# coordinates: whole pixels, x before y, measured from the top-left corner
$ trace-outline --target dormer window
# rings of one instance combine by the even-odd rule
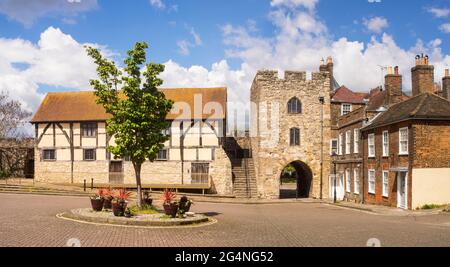
[[[342,116],[347,114],[351,112],[352,110],[352,104],[347,104],[345,103],[341,105],[341,114]]]
[[[299,99],[295,97],[292,97],[288,102],[288,113],[291,114],[298,114],[302,112],[302,107],[301,103]]]

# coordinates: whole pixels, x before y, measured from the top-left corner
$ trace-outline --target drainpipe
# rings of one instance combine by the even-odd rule
[[[324,97],[320,95],[319,99],[321,106],[321,147],[320,166],[320,199],[323,199],[323,141],[324,143],[323,136],[323,128],[324,118],[323,120],[324,112]]]

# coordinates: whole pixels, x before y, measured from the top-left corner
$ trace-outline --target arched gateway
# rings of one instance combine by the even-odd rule
[[[280,198],[309,198],[311,190],[312,184],[313,174],[311,169],[308,165],[301,161],[294,161],[284,167],[280,175]]]
[[[251,100],[252,104],[251,117],[251,144],[257,189],[257,197],[275,199],[286,196],[301,197],[318,198],[328,196],[328,179],[330,172],[330,163],[331,113],[330,94],[332,86],[332,61],[320,67],[320,71],[312,73],[311,78],[307,78],[306,72],[300,72],[286,71],[283,78],[279,76],[277,71],[258,71],[251,87]],[[285,190],[281,182],[282,171],[289,165],[293,167],[295,176],[293,188]]]

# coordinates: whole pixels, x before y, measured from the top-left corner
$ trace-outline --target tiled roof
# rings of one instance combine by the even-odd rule
[[[101,105],[96,104],[96,97],[92,91],[80,91],[78,92],[48,93],[31,121],[32,123],[43,122],[58,122],[81,121],[104,121],[110,118]],[[167,115],[167,120],[182,119],[222,119],[226,117],[227,92],[226,88],[166,88],[161,90],[168,99],[174,100],[174,107],[171,112]],[[194,107],[194,104],[201,102],[202,103]],[[197,113],[195,107],[199,110]]]
[[[373,89],[369,92],[365,98],[366,99],[368,100],[367,109],[367,111],[377,111],[380,107],[385,106],[387,106],[388,102],[387,95],[387,91],[382,89],[378,87],[378,88]],[[402,96],[396,96],[396,103],[409,99],[409,96],[402,92]]]
[[[391,106],[386,112],[382,113],[372,121],[370,125],[366,126],[363,130],[367,130],[386,125],[410,119],[421,120],[450,120],[450,101],[431,93],[423,93],[397,104]]]
[[[355,103],[364,103],[364,98],[361,93],[356,93],[344,86],[342,86],[336,90],[335,91],[332,97],[332,102]]]

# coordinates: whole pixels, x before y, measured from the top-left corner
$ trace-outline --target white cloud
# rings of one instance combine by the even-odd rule
[[[446,33],[450,33],[450,23],[447,23],[443,24],[439,27],[441,31],[445,32]]]
[[[45,85],[70,88],[82,90],[90,90],[89,80],[96,77],[96,68],[91,59],[87,55],[83,44],[77,42],[69,35],[65,34],[56,28],[50,27],[41,34],[40,39],[37,44],[21,39],[12,39],[0,38],[0,91],[7,91],[12,98],[19,100],[24,104],[25,108],[31,111],[35,111],[44,95],[38,91],[39,85]],[[106,56],[111,57],[113,54],[104,47],[96,44],[88,44],[100,49]],[[17,68],[16,63],[26,64],[26,68]]]
[[[180,40],[176,42],[179,49],[178,52],[182,55],[186,56],[190,54],[190,49],[188,48],[192,45],[186,40]]]
[[[382,17],[374,17],[372,18],[363,20],[363,23],[369,31],[376,33],[380,33],[384,30],[383,29],[388,27],[389,25],[388,21],[386,18]]]
[[[335,77],[340,84],[344,84],[356,91],[367,91],[383,83],[380,66],[399,66],[400,71],[403,75],[404,89],[409,91],[411,87],[410,70],[414,63],[415,54],[424,53],[430,55],[430,62],[435,65],[436,81],[441,79],[444,67],[450,65],[450,56],[442,53],[443,40],[439,39],[432,40],[425,43],[418,39],[416,45],[409,48],[400,47],[392,36],[385,33],[377,37],[373,37],[368,43],[347,38],[335,39],[329,34],[326,24],[315,15],[314,4],[293,5],[297,3],[307,3],[302,1],[272,1],[272,10],[269,17],[276,28],[276,34],[270,37],[263,37],[253,30],[255,24],[235,26],[229,24],[222,27],[225,46],[227,44],[226,57],[239,59],[243,62],[239,68],[232,69],[225,59],[208,68],[200,66],[182,67],[175,62],[169,61],[163,76],[165,85],[174,86],[228,86],[231,101],[248,101],[251,82],[257,70],[262,69],[318,71],[320,59],[329,55],[334,58],[335,66]]]
[[[166,6],[165,5],[163,1],[161,0],[150,0],[150,4],[154,7],[160,9],[165,9]]]
[[[380,3],[383,1],[381,0],[368,0],[369,3]]]
[[[280,6],[284,6],[292,8],[295,7],[304,7],[310,10],[314,9],[316,5],[318,2],[318,0],[272,0],[271,2],[271,6],[275,7]]]
[[[56,14],[61,14],[67,16],[75,16],[80,13],[95,9],[97,6],[97,0],[66,0],[68,1],[60,0],[35,0],[31,1],[27,0],[2,0],[0,3],[0,12],[6,15],[11,19],[21,23],[27,27],[31,26],[36,19],[47,15]]]
[[[178,51],[180,54],[185,56],[190,54],[190,48],[194,48],[195,47],[200,46],[203,44],[202,40],[200,36],[195,30],[194,28],[190,28],[189,33],[192,37],[193,41],[192,42],[187,40],[181,40],[177,41],[177,45],[179,49]]]
[[[427,9],[428,12],[433,14],[434,16],[438,18],[442,18],[447,17],[450,13],[450,9],[448,8],[441,8],[431,7]]]
[[[197,46],[202,45],[202,41],[200,35],[196,33],[197,32],[193,29],[195,28],[191,28],[190,33],[194,39],[194,44]]]

